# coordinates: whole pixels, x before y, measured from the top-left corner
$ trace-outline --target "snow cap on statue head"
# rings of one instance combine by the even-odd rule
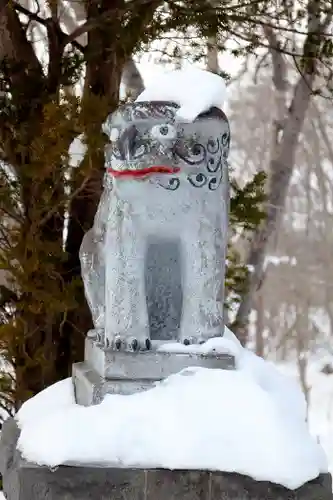
[[[192,122],[200,115],[208,111],[214,107],[223,110],[227,95],[226,85],[222,77],[214,73],[200,69],[194,66],[187,66],[181,69],[162,73],[152,80],[138,97],[135,102],[171,101],[178,104],[179,108],[176,114],[176,119],[181,121]]]

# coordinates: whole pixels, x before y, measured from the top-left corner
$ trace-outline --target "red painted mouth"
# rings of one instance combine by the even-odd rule
[[[115,177],[119,178],[126,177],[133,177],[131,178],[139,177],[143,177],[148,176],[154,174],[172,174],[176,173],[180,171],[180,167],[176,167],[166,166],[161,165],[159,166],[153,166],[137,170],[133,170],[129,169],[125,170],[116,170],[109,168],[106,170]]]

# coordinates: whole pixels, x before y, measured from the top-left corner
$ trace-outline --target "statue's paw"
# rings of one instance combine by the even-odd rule
[[[97,329],[92,329],[87,332],[87,338],[88,338],[99,343],[103,343],[105,336],[105,334],[104,329],[100,328],[95,328]]]
[[[126,338],[124,339],[117,335],[112,343],[111,348],[117,351],[124,351],[131,352],[146,351],[151,349],[151,342],[149,338],[141,339],[140,340],[134,337]]]
[[[196,336],[186,336],[182,338],[182,343],[187,346],[190,345],[194,345],[202,343],[204,343],[198,339],[200,338]]]
[[[201,345],[205,343],[208,339],[210,337],[187,336],[189,337],[185,337],[182,339],[182,343],[185,345]]]
[[[217,334],[213,334],[202,336],[184,336],[182,339],[182,343],[185,345],[201,345],[208,341],[210,339],[219,336],[221,336],[221,333]]]

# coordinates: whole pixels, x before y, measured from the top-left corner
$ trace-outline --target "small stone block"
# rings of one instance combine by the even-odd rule
[[[123,380],[119,379],[110,380],[104,379],[97,374],[86,362],[81,362],[73,365],[72,377],[74,388],[75,399],[78,404],[85,406],[100,404],[106,394],[130,394],[151,388],[155,382],[154,380],[132,380],[128,379]]]
[[[74,386],[74,390],[75,398],[78,404],[85,406],[95,405],[100,403],[103,399],[105,394],[104,379],[99,375],[84,362],[73,364],[72,371],[72,378]]]

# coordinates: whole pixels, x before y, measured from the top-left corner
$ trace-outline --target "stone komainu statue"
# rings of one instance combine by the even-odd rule
[[[175,116],[180,106],[172,102],[138,102],[125,105],[109,116],[103,128],[110,141],[105,153],[106,167],[104,189],[92,229],[85,235],[81,249],[81,263],[86,296],[92,312],[95,330],[89,334],[96,337],[107,348],[133,350],[150,349],[152,328],[151,299],[158,287],[147,275],[147,255],[152,245],[159,243],[160,255],[171,244],[178,249],[178,278],[182,294],[177,300],[180,311],[179,327],[176,339],[186,344],[202,342],[212,337],[223,335],[224,283],[228,222],[229,191],[227,158],[229,153],[230,133],[228,121],[224,113],[215,107],[198,116],[194,122],[183,122]],[[155,300],[155,317],[164,306]]]

